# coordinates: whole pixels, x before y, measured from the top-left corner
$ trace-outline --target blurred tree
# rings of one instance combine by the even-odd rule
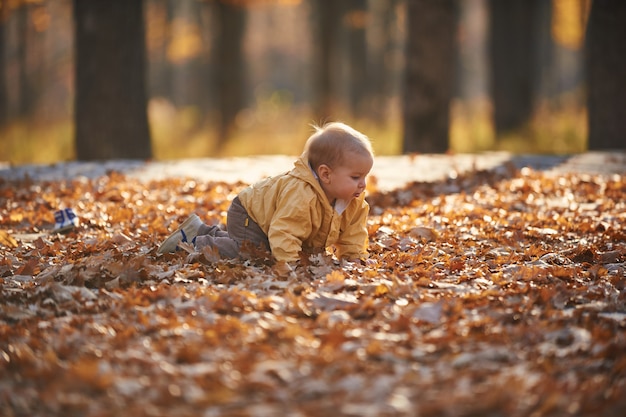
[[[219,113],[218,139],[217,144],[218,150],[223,147],[229,137],[237,116],[244,106],[244,69],[245,65],[242,44],[246,23],[246,11],[243,3],[230,0],[217,0],[215,4],[215,20],[218,25],[214,50],[215,72],[214,86],[217,97]]]
[[[31,68],[29,60],[29,50],[35,43],[31,41],[29,34],[30,30],[29,19],[29,10],[31,6],[26,3],[20,6],[16,12],[18,19],[18,35],[20,39],[18,47],[19,79],[19,93],[18,116],[25,118],[32,113],[34,102],[34,97],[35,93],[31,81],[30,74]]]
[[[529,120],[532,113],[533,99],[532,79],[533,59],[533,47],[532,24],[533,8],[537,0],[490,0],[490,52],[491,74],[491,92],[493,104],[493,115],[495,128],[497,136],[524,126]]]
[[[455,0],[413,0],[407,2],[406,78],[403,101],[404,121],[403,152],[439,153],[447,151],[449,146],[449,107],[452,95],[454,80],[454,50],[456,29],[455,8]]]
[[[550,12],[548,17],[550,21],[549,25],[550,39],[552,43],[551,64],[544,79],[551,85],[546,89],[552,98],[561,94],[581,90],[585,83],[584,64],[584,50],[583,46],[589,6],[589,0],[552,0],[549,7]],[[581,107],[585,106],[583,94],[576,94],[576,105]]]
[[[367,96],[368,87],[366,83],[367,79],[367,56],[366,29],[368,17],[367,0],[350,0],[343,3],[346,9],[344,13],[344,25],[347,29],[348,34],[347,51],[349,67],[349,104],[352,115],[357,117],[361,115],[364,105],[364,101]]]
[[[148,0],[146,4],[147,9],[146,18],[146,40],[147,46],[149,90],[152,96],[170,99],[173,95],[173,79],[174,65],[168,57],[168,46],[172,30],[171,27],[174,16],[174,8],[171,0]]]
[[[369,33],[367,39],[368,47],[366,88],[368,93],[366,114],[377,122],[383,122],[387,116],[388,101],[392,94],[392,90],[397,81],[396,73],[403,72],[399,67],[396,57],[396,50],[402,50],[397,46],[394,32],[398,31],[397,8],[400,0],[377,0],[369,2],[368,17],[368,27]]]
[[[0,127],[4,126],[8,120],[8,91],[7,86],[6,63],[5,57],[6,49],[6,38],[5,34],[6,22],[8,18],[8,6],[6,2],[0,0]]]
[[[587,99],[589,132],[588,145],[590,150],[626,149],[626,45],[624,41],[626,37],[626,2],[610,0],[593,0],[589,17],[587,36],[587,55],[586,60],[588,91]]]
[[[459,33],[456,60],[457,69],[455,70],[456,82],[455,80],[456,93],[459,99],[467,103],[476,103],[483,100],[488,94],[487,64],[488,14],[488,2],[484,0],[464,0],[458,2],[458,29]]]
[[[76,83],[75,114],[76,134],[75,139],[76,155],[79,160],[92,160],[122,158],[134,158],[143,159],[152,157],[151,142],[147,116],[144,23],[142,0],[74,0],[75,39],[76,45]]]
[[[316,120],[321,123],[332,119],[337,108],[336,104],[337,90],[334,84],[335,80],[333,74],[338,66],[337,53],[341,14],[341,3],[330,0],[312,1],[314,9],[313,19],[315,23],[314,28],[314,55],[313,59],[315,67],[314,72],[314,112]]]
[[[201,26],[202,11],[206,4],[198,1],[169,2],[169,32],[171,36],[168,43],[167,54],[168,61],[173,65],[170,74],[172,86],[170,97],[175,105],[180,108],[188,106],[200,107],[207,95],[208,84],[207,75],[208,49],[203,49]]]

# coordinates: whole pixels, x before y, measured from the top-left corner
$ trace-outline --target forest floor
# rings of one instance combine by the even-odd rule
[[[231,198],[249,182],[290,169],[294,158],[283,156],[157,162],[124,161],[0,167],[0,416],[608,416],[623,417],[626,409],[626,152],[554,156],[514,156],[502,154],[377,157],[368,189],[370,261],[365,264],[339,261],[327,254],[303,257],[294,270],[254,252],[239,260],[220,260],[209,249],[198,253],[189,245],[175,254],[156,255],[158,244],[192,211],[208,223],[222,222]],[[81,222],[66,234],[52,233],[54,210],[72,206]]]

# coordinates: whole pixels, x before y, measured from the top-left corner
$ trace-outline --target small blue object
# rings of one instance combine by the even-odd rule
[[[64,208],[66,209],[56,211],[54,214],[55,220],[55,226],[54,228],[56,232],[61,232],[69,230],[77,226],[78,224],[78,218],[74,212],[72,208]]]

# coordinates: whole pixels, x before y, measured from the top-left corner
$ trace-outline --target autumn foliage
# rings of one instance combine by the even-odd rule
[[[295,270],[255,254],[237,261],[218,260],[212,252],[194,253],[189,246],[174,254],[156,256],[156,247],[189,213],[196,212],[207,223],[223,222],[230,200],[244,184],[202,183],[184,178],[144,183],[113,172],[97,179],[78,179],[66,182],[2,181],[0,189],[0,415],[13,416],[623,416],[626,409],[626,188],[624,177],[523,171],[475,172],[437,183],[416,183],[389,193],[370,192],[371,212],[369,224],[371,260],[367,264],[340,262],[325,254],[304,258]],[[67,235],[19,236],[52,229],[54,209],[73,206],[82,223]]]

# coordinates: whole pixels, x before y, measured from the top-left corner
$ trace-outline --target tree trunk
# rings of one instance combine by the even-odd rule
[[[454,79],[454,42],[456,30],[455,9],[455,0],[412,0],[407,3],[406,75],[404,97],[404,127],[403,152],[439,153],[447,151],[449,146],[449,106],[452,95]]]
[[[610,0],[593,0],[589,18],[587,37],[587,55],[586,59],[588,90],[587,102],[589,131],[588,144],[590,150],[626,149],[626,46],[623,41],[626,37],[626,2]]]
[[[338,2],[331,0],[320,0],[313,3],[315,8],[315,12],[314,16],[316,29],[314,47],[315,46],[314,92],[315,96],[314,101],[314,113],[318,123],[323,123],[337,118],[337,114],[333,114],[337,111],[336,98],[337,93],[334,85],[335,79],[332,75],[338,66],[336,64],[336,47],[338,43],[338,35],[339,31],[341,6]]]
[[[8,18],[8,5],[4,2],[0,2],[0,128],[7,124],[9,115],[8,110],[9,105],[8,98],[7,80],[5,50],[6,52],[6,21]]]
[[[366,83],[367,75],[367,47],[365,30],[367,22],[367,0],[351,0],[346,3],[347,9],[344,18],[348,33],[348,37],[349,75],[349,96],[350,110],[353,117],[358,117],[363,116],[364,102],[367,95],[367,87]]]
[[[149,97],[159,97],[173,102],[173,88],[172,84],[173,72],[173,64],[168,57],[167,51],[169,42],[171,41],[171,29],[173,18],[173,8],[170,0],[149,0],[147,4],[148,10],[148,15],[152,18],[153,22],[147,22],[147,25],[152,25],[163,30],[158,39],[158,44],[153,45],[147,56],[148,85]]]
[[[491,89],[494,111],[494,122],[497,135],[523,127],[529,121],[532,111],[532,70],[533,66],[532,33],[532,7],[535,0],[490,0],[490,44],[491,66]]]
[[[142,0],[74,0],[76,56],[76,83],[75,114],[76,134],[75,139],[77,158],[81,160],[95,160],[121,158],[146,159],[152,156],[151,142],[146,109],[147,102],[146,87],[144,21]]]
[[[222,0],[216,1],[217,21],[219,25],[215,48],[215,80],[219,112],[218,139],[217,146],[218,150],[223,147],[230,136],[237,115],[244,106],[244,62],[242,46],[246,23],[246,11],[242,6]]]
[[[380,0],[369,4],[368,23],[372,34],[368,41],[370,47],[368,53],[366,89],[367,93],[367,103],[366,116],[377,123],[382,124],[388,115],[387,107],[396,78],[396,68],[393,55],[394,43],[394,30],[397,30],[396,19],[396,7],[399,0]]]
[[[22,4],[17,11],[18,25],[18,34],[20,41],[18,48],[19,76],[19,88],[18,115],[23,118],[27,118],[32,113],[34,105],[34,94],[30,77],[29,56],[29,49],[31,46],[31,40],[29,36],[29,4]]]

